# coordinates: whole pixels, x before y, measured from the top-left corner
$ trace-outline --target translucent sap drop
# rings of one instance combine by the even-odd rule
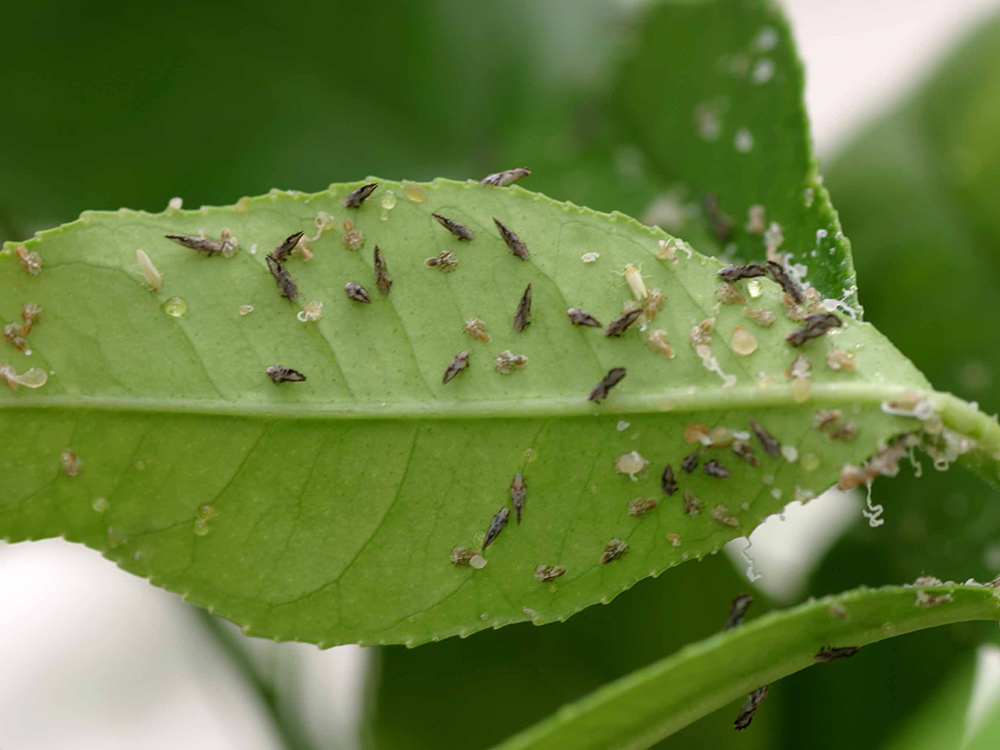
[[[485,535],[484,531],[476,534],[473,538],[473,544],[477,549],[481,549],[484,541],[485,541]]]
[[[94,511],[101,513],[105,512],[109,507],[110,503],[106,498],[102,497],[98,497],[93,500],[91,505]]]
[[[523,459],[529,463],[536,461],[538,456],[537,451],[531,448],[526,448],[522,454]]]
[[[480,569],[484,568],[488,564],[488,560],[480,555],[477,554],[470,558],[469,563],[470,566],[475,569]]]
[[[210,531],[209,521],[199,518],[195,520],[193,527],[194,534],[198,536],[206,536]]]
[[[45,371],[37,368],[31,368],[22,374],[13,378],[19,385],[30,388],[38,388],[44,385],[47,381],[48,376]]]
[[[747,288],[749,293],[752,298],[759,298],[763,292],[763,287],[761,282],[757,279],[752,279],[747,282]]]
[[[216,515],[216,507],[212,504],[208,503],[200,506],[196,512],[197,519],[207,521]]]
[[[254,309],[253,305],[241,305],[238,309],[240,315],[243,316],[247,315],[252,312]]]
[[[381,200],[382,212],[380,217],[382,221],[387,221],[389,217],[389,212],[397,205],[397,198],[395,192],[391,190],[386,190],[383,194]]]
[[[406,198],[410,201],[416,203],[424,203],[427,198],[426,194],[423,188],[416,183],[408,181],[404,181],[404,193]]]
[[[731,348],[737,354],[743,356],[748,356],[757,350],[758,346],[757,342],[753,334],[746,329],[740,326],[735,326],[731,341]]]
[[[817,454],[811,453],[806,453],[802,455],[800,462],[804,470],[811,472],[817,469],[821,463],[820,458]]]
[[[177,318],[181,317],[186,313],[187,307],[187,301],[181,297],[173,297],[164,302],[163,307],[164,312],[168,315]]]

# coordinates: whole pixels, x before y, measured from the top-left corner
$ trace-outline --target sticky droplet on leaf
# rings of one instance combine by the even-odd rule
[[[180,318],[186,313],[188,305],[186,300],[181,297],[172,297],[164,302],[163,307],[164,312],[171,317]]]
[[[756,339],[748,330],[740,326],[736,326],[733,333],[730,344],[733,351],[738,355],[745,356],[752,354],[757,350],[758,346]]]

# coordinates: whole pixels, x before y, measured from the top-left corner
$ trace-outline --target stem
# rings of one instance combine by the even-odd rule
[[[205,629],[220,647],[247,684],[253,687],[259,698],[261,704],[286,750],[315,750],[315,746],[308,738],[300,723],[294,720],[287,712],[282,710],[280,698],[272,683],[263,676],[250,658],[247,652],[230,633],[224,629],[221,619],[200,608],[194,608],[195,614]]]

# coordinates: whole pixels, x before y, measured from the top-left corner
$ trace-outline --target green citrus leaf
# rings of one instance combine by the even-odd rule
[[[933,415],[997,451],[996,425],[963,403],[931,393],[924,378],[870,325],[849,320],[833,333],[795,349],[784,338],[802,324],[787,319],[776,282],[741,283],[750,305],[776,313],[774,325],[760,329],[743,314],[743,305],[717,302],[718,264],[621,215],[602,215],[524,191],[442,181],[426,184],[384,182],[360,209],[343,207],[354,183],[313,195],[277,192],[230,207],[191,211],[95,213],[8,250],[0,269],[0,317],[14,326],[27,302],[44,309],[25,341],[32,354],[11,350],[9,377],[49,375],[42,388],[7,391],[0,402],[0,427],[6,437],[0,457],[0,535],[16,541],[60,535],[98,549],[119,565],[243,625],[249,633],[323,643],[416,643],[518,621],[551,622],[613,596],[644,577],[717,550],[795,498],[808,499],[837,481],[845,464],[859,464],[899,434],[920,429],[920,419],[885,413],[883,401],[917,398]],[[681,472],[681,462],[696,449],[693,425],[745,433],[753,417],[785,446],[781,456],[756,451],[756,468],[724,448],[697,445],[703,465],[714,458],[731,476]],[[634,326],[618,339],[570,322],[566,308],[581,306],[608,325],[634,293],[621,274],[631,264],[641,266],[645,287],[664,291],[663,308],[644,332]],[[509,525],[483,555],[487,567],[454,566],[448,559],[454,547],[476,547],[497,511],[509,505],[512,477],[520,472],[528,482],[524,523]],[[263,257],[296,230],[315,232],[317,219],[328,227],[310,243],[315,258],[289,257],[284,266],[298,284],[298,303],[282,298]],[[165,234],[220,236],[227,227],[242,247],[234,258],[209,257],[165,240]],[[508,224],[527,244],[530,260],[516,258],[496,233],[494,216]],[[628,374],[602,404],[587,400],[596,383],[618,366]],[[374,246],[380,246],[393,282],[389,295],[378,293],[372,271]],[[494,357],[507,350],[527,358],[527,366],[503,376],[494,369]],[[530,326],[514,332],[515,309],[529,283],[533,292]],[[811,362],[812,378],[790,384],[784,372],[797,354]],[[692,329],[714,316],[714,331],[699,353],[686,342]],[[741,357],[729,346],[738,326],[756,338],[756,352]],[[454,238],[431,213],[463,222],[476,236],[470,243]],[[305,374],[306,382],[273,383],[264,371],[277,364]],[[854,355],[855,370],[833,370],[823,362],[834,347]],[[647,345],[647,336],[660,327],[670,333],[675,357]],[[634,497],[659,499],[659,507],[636,519],[625,510]],[[660,493],[660,474],[670,462],[681,490],[669,498]],[[479,317],[493,337],[488,344],[467,337],[462,326]],[[444,385],[443,374],[461,351],[471,352],[468,368]],[[535,579],[538,565],[565,566],[565,576],[544,584]],[[364,234],[363,249],[346,249],[344,218]],[[344,294],[348,281],[367,286],[373,302],[362,304]],[[842,411],[832,427],[816,429],[813,415],[822,408]],[[451,251],[459,264],[448,274],[424,262]],[[872,467],[891,474],[900,453],[893,448]],[[613,539],[628,554],[602,565],[602,554]],[[140,248],[158,270],[140,274]],[[323,302],[321,319],[308,321],[314,302]],[[658,259],[662,242],[677,261]]]
[[[1000,620],[1000,598],[992,587],[964,585],[943,585],[927,587],[889,587],[873,590],[861,589],[811,602],[783,612],[777,612],[709,638],[604,687],[522,733],[497,746],[497,750],[531,750],[535,748],[571,748],[583,750],[625,747],[642,750],[704,715],[751,691],[820,662],[818,655],[829,649],[855,649],[887,638],[945,624],[974,620]],[[855,658],[864,659],[864,650]]]

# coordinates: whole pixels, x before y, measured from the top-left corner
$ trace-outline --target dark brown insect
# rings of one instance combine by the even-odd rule
[[[459,239],[464,240],[472,240],[474,236],[473,232],[465,225],[457,221],[435,213],[431,213],[434,218],[453,235]]]
[[[461,372],[467,368],[469,363],[469,351],[462,351],[453,358],[444,373],[442,383],[447,384]]]
[[[509,515],[509,508],[503,507],[492,518],[483,541],[482,549],[484,550],[496,539],[507,524]]]
[[[305,375],[291,368],[280,365],[275,365],[267,368],[266,373],[275,383],[288,382],[302,382],[307,380]]]
[[[599,328],[603,326],[597,319],[585,311],[579,308],[571,308],[567,310],[567,314],[573,324],[581,326]]]
[[[761,445],[764,451],[770,456],[778,459],[781,455],[781,447],[779,442],[762,426],[752,418],[748,420],[751,428]]]
[[[747,441],[736,439],[732,444],[731,449],[734,455],[743,460],[755,468],[759,467],[759,460]]]
[[[817,662],[822,662],[827,663],[849,658],[860,652],[860,647],[823,647],[814,657]]]
[[[712,477],[719,478],[726,478],[730,476],[730,471],[720,464],[716,460],[712,459],[704,463],[702,467],[705,474]]]
[[[494,222],[501,237],[514,255],[522,260],[526,260],[530,257],[530,253],[525,243],[509,228],[494,217]]]
[[[277,246],[270,255],[280,262],[284,262],[289,257],[304,233],[300,231],[290,235]]]
[[[165,235],[166,238],[192,250],[210,255],[222,254],[223,249],[223,242],[203,237],[184,235]]]
[[[703,507],[701,500],[688,491],[684,491],[682,494],[684,512],[690,516],[696,516],[702,511]]]
[[[374,271],[377,287],[382,295],[388,295],[392,284],[391,278],[389,275],[383,253],[377,245],[374,248],[373,261]]]
[[[605,565],[624,556],[628,550],[628,546],[627,542],[621,539],[615,538],[608,542],[604,550],[601,555],[600,560],[601,564]]]
[[[791,332],[785,339],[793,346],[800,346],[809,340],[823,336],[831,329],[841,327],[843,324],[840,318],[831,313],[813,313],[803,317],[804,326]]]
[[[763,265],[752,263],[744,265],[730,265],[718,270],[719,276],[731,282],[739,280],[757,277],[761,277],[767,275],[767,270]]]
[[[700,457],[698,452],[695,451],[684,458],[681,464],[681,470],[685,473],[691,474],[698,466]]]
[[[277,283],[282,296],[284,298],[294,302],[298,299],[298,292],[296,284],[282,263],[275,258],[272,254],[267,254],[265,259],[269,270]]]
[[[608,337],[620,337],[639,317],[642,313],[642,309],[638,308],[625,313],[611,321],[604,329],[604,335]]]
[[[515,332],[521,332],[531,323],[531,315],[532,285],[528,284],[521,298],[517,307],[514,319],[514,328]]]
[[[605,377],[593,388],[588,397],[589,401],[599,402],[603,400],[608,396],[610,389],[616,385],[624,378],[627,373],[626,368],[622,367],[617,367],[611,369]]]
[[[349,298],[355,301],[362,303],[369,304],[371,300],[369,293],[363,286],[355,282],[348,282],[344,288]]]
[[[519,167],[491,174],[480,180],[481,184],[501,187],[505,187],[531,174],[531,169],[524,167]]]
[[[361,186],[350,193],[344,200],[344,206],[348,208],[358,208],[374,191],[378,187],[378,183],[370,183]]]
[[[515,474],[510,487],[510,491],[512,502],[514,508],[516,521],[518,525],[521,523],[522,515],[526,497],[526,486],[522,474]]]
[[[734,729],[740,731],[749,727],[757,711],[767,694],[769,686],[765,685],[754,690],[749,694],[734,723]]]
[[[753,602],[752,595],[745,593],[741,593],[734,598],[726,621],[722,630],[728,630],[736,627],[742,623],[746,613]]]
[[[673,470],[671,465],[667,464],[661,477],[661,489],[667,496],[671,496],[677,491],[678,487]]]
[[[780,285],[784,292],[790,296],[796,303],[801,304],[806,300],[802,290],[786,271],[780,263],[772,260],[767,260],[767,269],[772,279]]]
[[[536,567],[534,575],[535,579],[541,582],[550,582],[560,577],[565,574],[566,568],[560,564],[555,566],[543,564]]]

